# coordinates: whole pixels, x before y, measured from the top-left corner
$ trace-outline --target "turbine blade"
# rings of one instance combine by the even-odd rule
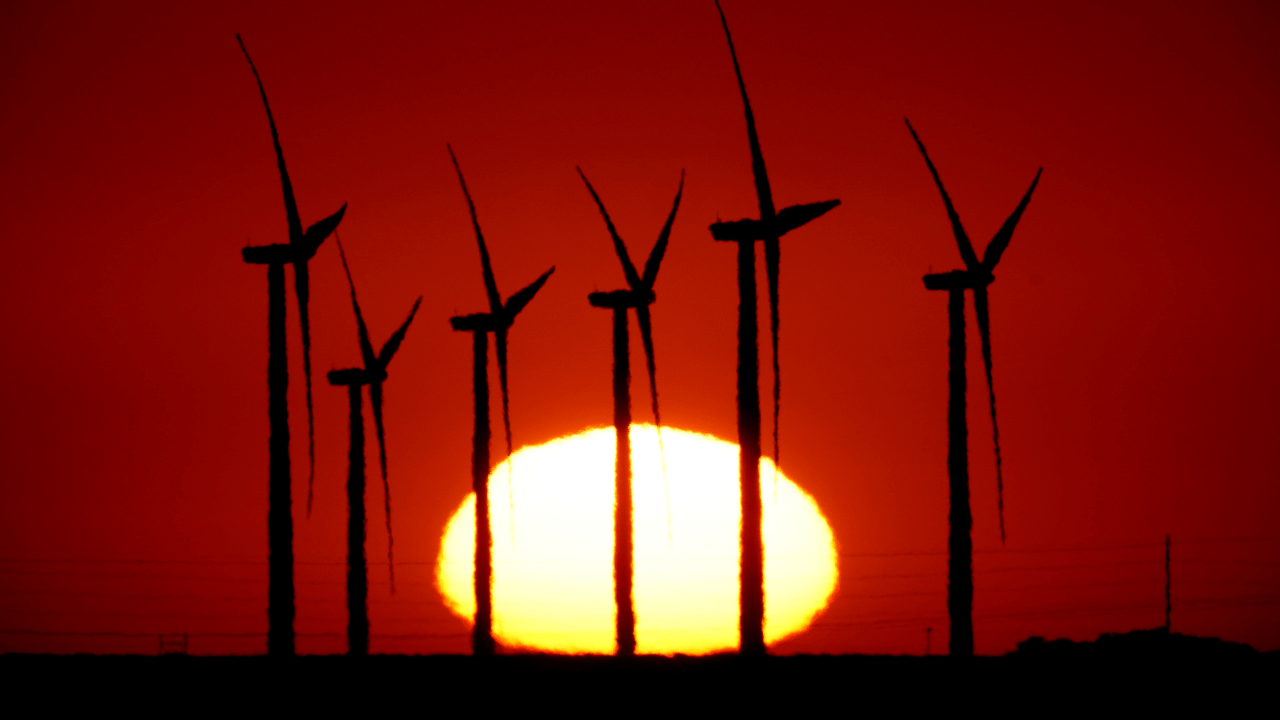
[[[294,194],[288,174],[284,157],[277,130],[261,78],[238,32],[236,37],[244,55],[248,61],[259,88],[262,101],[268,117],[272,138],[282,184],[287,220],[290,244],[296,244],[301,242],[303,238],[303,232]]]
[[[312,393],[311,348],[311,340],[309,322],[309,274],[306,260],[294,260],[295,276],[295,287],[299,308],[299,314],[303,346],[303,355],[308,425],[308,453],[309,461],[308,484],[308,503],[309,507],[313,493],[315,466],[314,417]]]
[[[780,366],[778,350],[779,316],[780,241],[776,237],[764,239],[764,250],[769,291],[772,362],[774,379],[773,388],[773,428],[774,462],[775,466],[780,466],[780,452],[778,423],[780,412]]]
[[[1028,204],[1041,176],[1042,168],[1040,168],[1026,193],[1017,207],[990,242],[985,250],[982,265],[988,272],[993,271],[1010,242],[1015,228]]]
[[[628,283],[633,290],[640,288],[641,282],[627,250],[601,200],[579,166],[577,172],[583,180],[598,207],[613,241],[615,250],[621,262]]]
[[[501,312],[502,306],[500,298],[486,245],[479,225],[475,208],[464,179],[462,172],[450,145],[447,145],[448,150],[466,199],[480,251],[484,281],[492,313],[497,314]]]
[[[787,207],[778,212],[773,228],[775,233],[779,237],[823,215],[840,204],[840,200],[835,199],[821,202]]]
[[[652,290],[662,260],[664,256],[675,217],[682,197],[685,170],[682,170],[677,193],[674,200],[672,209],[656,243],[647,260],[642,281],[644,288]]]
[[[509,397],[507,363],[507,329],[521,310],[528,304],[555,270],[554,265],[531,284],[509,297],[500,315],[505,321],[494,331],[495,339],[495,348],[499,366],[501,393],[502,397],[504,430],[507,447],[508,469],[508,489],[513,543],[514,541],[514,507],[511,456],[513,452],[513,444],[509,413]]]
[[[380,380],[370,378],[369,387],[379,451],[382,482],[384,491],[384,507],[388,537],[388,560],[390,572],[390,585],[392,594],[395,594],[395,583],[393,549],[394,545],[393,541],[391,515],[391,505],[388,479],[384,427],[382,409],[382,384]]]
[[[986,286],[974,287],[975,312],[980,335],[983,360],[989,395],[989,404],[992,423],[997,475],[999,521],[1002,545],[1006,539],[1003,513],[1003,493],[1002,460],[996,411],[996,399],[993,386],[992,355],[990,336],[988,295]]]
[[[407,318],[402,325],[388,340],[381,349],[377,359],[377,364],[380,369],[384,371],[401,344],[409,326],[417,312],[423,297],[420,296],[415,302]]]
[[[504,307],[500,305],[498,314],[504,316],[509,324],[532,299],[545,283],[555,270],[554,265],[531,284],[509,297]]]
[[[645,354],[651,394],[651,402],[656,426],[661,427],[658,398],[658,394],[656,386],[656,372],[655,357],[649,309],[647,305],[640,305],[635,308]]]
[[[672,518],[667,471],[665,460],[665,450],[662,437],[662,424],[660,418],[658,394],[656,383],[656,366],[649,308],[647,304],[643,304],[636,307],[637,320],[640,330],[646,359],[646,365],[649,379],[652,407],[660,454],[660,459],[664,485],[664,496],[666,503],[667,525],[669,542],[671,539],[671,524]]]
[[[744,107],[750,148],[752,157],[752,166],[760,211],[760,219],[767,223],[774,218],[775,212],[768,178],[759,142],[753,114],[729,29],[722,8],[717,0],[716,5],[725,31]]]
[[[942,196],[962,257],[967,269],[974,271],[981,267],[971,243],[961,223],[960,219],[922,142],[908,120],[904,118],[913,138],[922,154],[940,192]]]
[[[344,203],[342,207],[334,214],[314,224],[307,229],[303,237],[302,251],[308,259],[313,256],[326,238],[331,234],[335,232],[344,215],[348,205]]]
[[[357,298],[356,292],[343,247],[339,237],[337,241],[343,266],[348,280],[351,298],[358,326],[358,338],[364,365],[367,370],[373,370],[377,365],[377,358],[373,352],[366,324],[363,319],[362,314]]]
[[[509,458],[513,451],[512,435],[509,417],[509,404],[507,352],[507,328],[500,328],[495,331],[495,347],[499,370],[502,401],[504,430],[507,447],[507,457]]]

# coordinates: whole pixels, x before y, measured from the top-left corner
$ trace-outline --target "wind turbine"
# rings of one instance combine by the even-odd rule
[[[615,467],[615,519],[614,577],[617,655],[634,656],[636,646],[635,621],[632,592],[633,578],[633,548],[632,475],[629,430],[631,424],[629,331],[627,321],[627,309],[635,309],[645,351],[655,423],[660,437],[661,429],[655,373],[655,365],[650,316],[648,306],[654,302],[653,286],[668,243],[670,233],[682,195],[684,175],[683,171],[671,212],[645,265],[643,277],[639,275],[600,198],[579,167],[579,173],[596,203],[606,224],[630,289],[590,293],[588,297],[591,306],[613,309],[613,368],[614,424],[616,440]]]
[[[270,433],[269,446],[270,466],[268,523],[269,547],[268,653],[272,655],[294,655],[294,633],[293,538],[287,395],[288,377],[285,324],[286,312],[284,265],[293,264],[302,333],[308,416],[310,469],[308,489],[308,513],[311,505],[311,488],[314,476],[314,428],[311,390],[308,261],[339,224],[347,207],[345,203],[336,213],[303,230],[278,134],[261,79],[238,33],[237,39],[256,79],[268,118],[282,185],[288,230],[289,243],[244,248],[241,255],[246,263],[268,265],[269,316],[268,323],[269,345],[268,376]]]
[[[487,480],[490,468],[489,447],[490,435],[488,378],[487,373],[488,333],[494,333],[499,371],[508,454],[512,454],[507,377],[507,332],[522,309],[528,304],[554,271],[554,266],[529,285],[511,296],[503,303],[499,294],[487,250],[471,197],[451,146],[447,146],[467,203],[479,247],[484,281],[491,312],[451,317],[450,322],[454,330],[473,333],[473,382],[475,417],[472,454],[473,489],[476,495],[474,578],[476,609],[472,638],[473,655],[493,655],[495,647],[492,632],[492,541]]]
[[[349,267],[339,239],[338,246],[348,281],[358,329],[358,337],[364,367],[330,371],[327,376],[330,385],[348,387],[350,438],[347,492],[349,505],[347,599],[349,619],[348,628],[349,655],[368,655],[369,629],[367,602],[367,569],[364,546],[366,537],[364,429],[362,406],[362,387],[368,385],[373,410],[381,463],[388,542],[388,558],[391,569],[391,589],[394,594],[394,569],[392,551],[391,510],[387,477],[384,429],[382,419],[382,384],[387,378],[387,366],[397,351],[421,303],[421,296],[416,300],[407,318],[397,331],[393,333],[378,353],[374,353],[357,298]]]
[[[773,430],[775,464],[779,461],[778,422],[780,403],[780,369],[777,349],[779,321],[778,286],[781,236],[824,214],[841,203],[838,199],[788,207],[775,212],[770,186],[750,104],[725,16],[717,0],[716,5],[727,39],[744,107],[760,218],[716,223],[709,226],[714,240],[738,242],[738,276],[740,296],[738,342],[738,385],[737,390],[741,497],[740,654],[761,655],[766,652],[763,633],[764,613],[762,510],[760,498],[759,460],[761,455],[757,312],[757,299],[755,275],[755,241],[763,240],[769,291],[774,383]]]
[[[927,290],[947,290],[950,334],[949,347],[948,471],[950,484],[948,604],[951,627],[949,649],[951,655],[966,657],[973,656],[972,595],[972,519],[969,496],[967,445],[964,290],[972,289],[987,383],[996,459],[999,517],[1002,544],[1004,539],[1002,467],[993,383],[987,287],[994,281],[993,270],[1008,246],[1015,228],[1030,200],[1042,172],[1040,168],[1020,203],[989,243],[981,261],[977,256],[957,213],[924,146],[908,120],[907,125],[941,194],[966,269],[925,275],[923,279]]]

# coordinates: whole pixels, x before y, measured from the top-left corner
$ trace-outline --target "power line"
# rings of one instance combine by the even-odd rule
[[[165,633],[120,632],[116,631],[53,631],[22,629],[0,629],[0,634],[13,635],[57,636],[123,637],[153,639]],[[470,633],[425,633],[375,634],[370,637],[381,639],[449,639],[470,637]],[[246,633],[204,632],[202,633],[182,633],[190,637],[247,638],[265,638],[268,633]],[[322,637],[345,638],[346,632],[332,632],[328,633],[295,633],[299,637]]]
[[[43,608],[37,609],[22,609],[4,608],[3,615],[48,615],[81,617],[88,616],[106,616],[139,619],[147,619],[184,620],[191,619],[214,620],[248,620],[259,621],[263,619],[263,613],[231,615],[222,614],[179,613],[175,614],[137,613],[89,609],[70,611]],[[323,618],[297,618],[301,620],[307,620],[328,621]]]
[[[1001,568],[975,569],[974,574],[1016,572],[1039,572],[1072,569],[1086,569],[1108,567],[1129,567],[1149,565],[1161,565],[1163,560],[1134,560],[1127,561],[1104,563],[1092,563],[1065,565],[1026,566]]]
[[[1203,585],[1218,586],[1235,585],[1256,586],[1260,585],[1267,586],[1275,586],[1280,587],[1280,579],[1260,580],[1214,580],[1180,579],[1178,585]]]
[[[45,608],[33,609],[20,609],[6,608],[1,611],[7,615],[49,615],[69,617],[104,616],[140,619],[186,620],[190,619],[232,621],[260,621],[263,617],[261,613],[245,614],[212,613],[137,613],[96,609],[66,610]],[[345,614],[323,615],[297,615],[298,622],[333,623],[338,624],[345,623],[347,619]],[[443,622],[455,622],[454,618],[416,618],[387,618],[379,620],[380,623],[404,622],[426,624],[437,624]]]
[[[1238,565],[1264,567],[1280,567],[1280,563],[1272,562],[1245,561],[1235,560],[1195,559],[1174,558],[1173,561],[1176,564],[1184,563],[1226,565]]]
[[[265,567],[269,564],[265,561],[199,560],[122,559],[36,559],[0,558],[0,563],[47,564],[137,564],[182,565],[231,566],[254,566]],[[296,561],[294,565],[305,566],[332,566],[345,567],[347,563],[343,561]],[[397,561],[396,566],[404,565],[408,566],[435,565],[436,561]],[[367,566],[385,566],[389,563],[384,561],[368,561]]]
[[[1092,606],[1055,606],[1032,608],[1010,612],[980,613],[974,619],[984,623],[1000,623],[1062,617],[1102,617],[1143,613],[1157,613],[1159,609],[1154,602],[1135,604]],[[939,615],[922,616],[910,615],[871,616],[856,614],[843,619],[824,619],[814,623],[813,627],[856,627],[875,626],[885,628],[917,626],[921,623],[941,622],[944,618]],[[1213,609],[1231,609],[1247,607],[1271,607],[1280,605],[1280,592],[1258,595],[1240,595],[1221,598],[1178,598],[1181,607],[1198,610]],[[0,629],[0,634],[15,635],[152,638],[162,633],[107,631],[57,631],[26,629]],[[396,634],[375,634],[371,637],[382,639],[453,639],[469,637],[468,633],[400,633]],[[186,634],[191,637],[263,638],[266,633],[199,632]],[[345,637],[345,633],[337,632],[297,633],[298,637]],[[340,621],[339,619],[299,618],[305,621]],[[134,616],[148,618],[166,617],[150,614]],[[199,616],[172,616],[176,618]],[[243,616],[220,616],[226,618]]]
[[[975,591],[978,595],[989,592],[1022,592],[1031,590],[1064,589],[1108,587],[1128,586],[1137,585],[1150,586],[1150,581],[1134,580],[1110,582],[1050,584],[1031,585],[1009,588],[980,588]]]
[[[1130,567],[1150,565],[1160,565],[1162,561],[1153,559],[1100,563],[1089,563],[1065,565],[1042,565],[996,568],[974,568],[974,575],[999,573],[1020,572],[1043,572],[1072,569],[1087,569],[1113,567]],[[942,577],[946,575],[946,569],[937,571],[913,573],[892,573],[865,575],[852,575],[844,576],[844,580],[869,579],[890,579],[935,577]]]
[[[1280,541],[1280,536],[1242,536],[1240,537],[1181,540],[1176,544],[1201,544],[1224,543],[1247,542],[1271,542]]]
[[[45,570],[0,568],[0,573],[60,577],[130,579],[149,579],[170,581],[179,580],[198,582],[217,582],[247,584],[267,584],[266,576],[257,578],[215,577],[150,573],[104,572],[61,570]],[[302,585],[314,584],[325,585],[343,585],[347,580],[340,578],[332,579],[315,579],[295,580],[295,584]],[[434,582],[416,581],[407,581],[404,585],[434,585]],[[384,581],[370,580],[371,585],[387,584]]]
[[[171,565],[243,566],[248,565],[267,567],[267,562],[263,561],[201,560],[170,560],[148,559],[42,559],[0,558],[0,563],[47,564],[146,564]],[[311,563],[298,562],[294,564],[317,564]]]
[[[259,560],[207,560],[123,558],[119,559],[93,558],[76,559],[60,558],[0,558],[0,563],[31,564],[131,564],[237,566],[266,566],[268,562]],[[1084,552],[1095,552],[1147,548],[1163,546],[1163,541],[1125,544],[1044,548],[975,550],[974,555],[984,554],[995,555]],[[1280,535],[1268,536],[1260,535],[1179,540],[1175,545],[1253,542],[1280,542]],[[928,557],[947,556],[946,551],[892,551],[868,553],[841,553],[837,556],[843,559],[890,557]],[[295,561],[296,566],[324,566],[341,567],[347,564],[343,561]],[[437,560],[425,561],[397,561],[396,566],[415,566],[438,565]],[[369,561],[368,566],[386,566],[387,562]]]
[[[240,570],[265,568],[266,562],[227,560],[87,559],[9,559],[0,559],[0,574],[71,578],[79,580],[119,579],[266,584],[266,578],[214,577],[165,573],[163,567],[224,567]],[[1136,604],[1049,606],[981,614],[974,618],[980,622],[998,624],[1067,617],[1112,617],[1159,612],[1155,601]],[[194,594],[123,594],[47,591],[0,587],[0,594],[99,598],[111,600],[194,600],[212,602],[263,602],[263,597],[209,596]],[[260,614],[144,614],[105,611],[5,610],[4,614],[32,615],[99,616],[160,620],[261,620]],[[1280,593],[1254,593],[1211,598],[1177,598],[1180,610],[1205,611],[1280,606]],[[1162,562],[1154,557],[1143,560],[977,568],[975,574],[1039,573],[1106,568],[1156,566]],[[824,611],[824,618],[812,626],[917,627],[922,623],[936,624],[945,619],[939,616],[886,615],[830,617]],[[977,551],[985,557],[1106,552],[1156,548],[1165,542],[1112,545]],[[979,594],[1114,587],[1132,585],[1154,585],[1153,581],[1125,580],[1112,582],[1024,585],[1020,587],[979,588]],[[0,630],[1,635],[155,638],[155,632]],[[1280,567],[1280,562],[1173,558],[1172,563],[1269,568]],[[890,573],[842,576],[844,582],[885,579],[940,578],[946,571]],[[1265,580],[1219,580],[1179,580],[1179,585],[1256,587],[1269,589],[1280,582]],[[941,598],[946,592],[939,590],[889,593],[839,593],[842,598],[874,599],[916,597]],[[1177,546],[1280,541],[1280,535],[1180,540]],[[933,558],[946,556],[945,552],[840,553],[840,559],[871,558]],[[372,635],[376,638],[397,640],[465,638],[467,633],[405,633]],[[456,623],[452,615],[446,619],[393,618],[385,621],[394,625]],[[190,637],[265,638],[265,633],[208,633],[187,633]],[[410,604],[437,607],[438,601],[375,599],[370,602],[399,606]],[[298,580],[298,585],[333,586],[344,584],[344,579]],[[297,565],[337,569],[346,566],[344,562],[304,561]],[[343,622],[343,617],[299,617],[299,621],[334,624]],[[296,634],[301,638],[345,638],[344,632]],[[341,599],[311,598],[306,602],[325,605],[341,603]],[[130,566],[154,566],[153,572],[127,572]],[[397,563],[410,566],[436,566],[434,561]],[[404,583],[408,585],[435,585],[434,581]],[[385,581],[373,581],[373,585],[387,585]],[[74,565],[105,566],[78,568]]]
[[[68,592],[53,590],[34,590],[10,588],[0,588],[0,595],[36,595],[62,597],[77,597],[102,599],[137,600],[184,600],[232,602],[248,602],[261,603],[266,601],[266,596],[244,597],[198,595],[182,594],[167,595],[147,594],[117,594],[86,592]],[[334,599],[324,598],[307,601],[311,602],[346,602],[342,599]]]
[[[14,588],[0,588],[0,595],[36,595],[60,597],[79,597],[105,599],[134,600],[190,600],[204,602],[213,601],[262,603],[266,601],[266,596],[222,596],[198,594],[151,594],[129,593],[106,593]],[[384,598],[369,598],[368,603],[385,604],[401,606],[406,605],[425,604],[439,606],[439,601],[396,597],[396,599]],[[307,603],[346,603],[345,598],[323,597],[312,597],[308,596],[300,600]]]

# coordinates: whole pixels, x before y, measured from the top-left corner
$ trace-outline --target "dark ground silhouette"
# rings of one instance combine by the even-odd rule
[[[283,665],[265,657],[111,656],[0,656],[0,669],[9,681],[11,703],[28,693],[42,707],[51,707],[49,686],[76,688],[52,701],[60,707],[79,699],[97,709],[118,704],[136,708],[139,699],[175,707],[224,703],[238,709],[267,697],[296,709],[334,710],[337,706],[367,713],[418,705],[443,711],[480,693],[486,706],[527,714],[542,707],[585,714],[627,698],[627,709],[714,716],[729,712],[770,710],[825,715],[835,710],[902,713],[904,708],[954,712],[958,706],[980,712],[1046,714],[1063,707],[1147,712],[1161,707],[1256,710],[1259,702],[1272,703],[1280,654],[1236,650],[1236,645],[1204,638],[1173,639],[1172,645],[1195,649],[1152,654],[1127,653],[1125,635],[1090,643],[1052,642],[1005,656],[968,658],[883,656],[696,657],[507,655],[483,658],[463,656],[304,656]]]
[[[740,652],[749,655],[764,654],[766,650],[763,635],[764,611],[762,517],[760,494],[759,460],[761,455],[757,311],[757,297],[755,275],[755,241],[763,240],[769,289],[774,385],[774,459],[779,462],[778,423],[780,403],[780,368],[777,345],[779,321],[778,281],[780,265],[780,237],[829,211],[841,202],[837,200],[788,207],[776,213],[751,107],[725,16],[717,0],[716,5],[727,39],[743,103],[760,218],[718,223],[709,226],[714,240],[738,242],[739,315],[737,392],[742,514],[740,589]]]
[[[492,655],[496,649],[492,633],[492,539],[487,478],[490,470],[489,445],[490,441],[489,398],[487,369],[488,333],[494,333],[499,370],[509,457],[512,451],[508,406],[506,334],[518,314],[532,299],[554,271],[554,266],[532,283],[508,298],[505,304],[501,301],[489,256],[473,203],[455,155],[449,146],[449,153],[465,196],[479,247],[484,282],[491,312],[451,317],[450,322],[454,330],[473,333],[473,381],[475,421],[472,450],[472,471],[473,489],[476,494],[476,534],[474,568],[476,611],[472,637],[473,654],[483,656]]]
[[[292,655],[294,651],[294,630],[293,540],[287,395],[288,375],[286,349],[286,307],[284,283],[284,264],[293,264],[302,333],[308,416],[310,468],[308,487],[308,514],[314,475],[314,424],[311,389],[307,262],[339,224],[346,210],[345,204],[334,214],[303,230],[278,134],[261,79],[238,33],[237,39],[255,77],[268,118],[282,185],[288,230],[289,243],[244,248],[242,253],[245,263],[268,265],[269,315],[268,325],[269,343],[268,377],[270,433],[270,474],[268,519],[269,565],[268,647],[271,654]]]
[[[1003,515],[1001,458],[993,383],[987,288],[994,280],[993,271],[1011,240],[1016,225],[1027,206],[1042,174],[1040,168],[1020,203],[988,245],[980,262],[937,172],[916,132],[907,120],[907,125],[942,196],[966,269],[923,276],[927,290],[948,290],[949,343],[948,468],[950,495],[949,536],[948,607],[951,622],[950,651],[952,655],[969,656],[973,654],[972,601],[972,519],[969,494],[967,443],[964,290],[973,291],[988,390],[996,457],[1001,539],[1005,538]]]
[[[1276,660],[1277,652],[1260,653],[1249,645],[1210,637],[1200,637],[1169,632],[1165,627],[1124,633],[1103,633],[1094,641],[1073,641],[1068,639],[1046,640],[1042,637],[1031,637],[1021,642],[1010,656],[1031,659],[1070,660],[1138,660],[1211,661],[1216,662],[1247,661],[1269,656]]]
[[[368,584],[365,551],[366,527],[365,486],[365,442],[362,409],[362,387],[369,386],[380,453],[388,543],[388,557],[391,593],[395,592],[390,493],[386,467],[385,434],[382,419],[382,384],[387,380],[387,367],[400,345],[421,303],[421,296],[416,300],[406,320],[391,336],[378,353],[374,353],[358,301],[353,279],[339,238],[338,247],[348,281],[353,308],[357,322],[358,338],[364,366],[328,372],[330,385],[348,387],[350,436],[347,490],[349,511],[348,530],[348,563],[347,590],[349,655],[368,655],[369,627],[367,602]]]
[[[653,289],[682,195],[684,178],[683,171],[671,212],[646,262],[643,278],[639,275],[600,198],[580,168],[579,173],[598,207],[610,234],[630,289],[590,293],[588,299],[592,306],[612,309],[614,426],[616,441],[615,461],[614,564],[617,654],[625,656],[634,655],[636,644],[632,586],[633,576],[633,521],[631,452],[629,434],[631,422],[628,309],[635,309],[642,336],[650,385],[655,425],[661,444],[661,426],[656,380],[656,370],[649,307],[656,299]]]

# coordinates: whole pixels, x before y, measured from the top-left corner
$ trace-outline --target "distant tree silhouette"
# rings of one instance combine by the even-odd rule
[[[269,314],[268,324],[269,346],[268,376],[270,433],[270,471],[268,524],[269,540],[269,562],[268,653],[272,655],[294,655],[294,605],[291,488],[287,395],[288,377],[285,324],[286,314],[284,265],[293,264],[302,331],[311,467],[309,475],[308,512],[314,475],[314,426],[311,394],[308,262],[326,238],[336,229],[346,210],[346,203],[337,212],[307,228],[304,233],[274,120],[261,79],[238,33],[237,39],[257,82],[268,119],[282,185],[288,230],[289,243],[243,248],[243,261],[252,264],[263,264],[268,266]]]
[[[347,492],[349,509],[347,594],[349,655],[368,655],[369,627],[367,604],[367,567],[365,553],[366,536],[364,431],[362,409],[362,386],[369,387],[380,454],[388,541],[388,557],[390,569],[391,591],[395,591],[390,497],[386,466],[385,436],[382,418],[382,384],[387,380],[387,366],[397,351],[421,303],[421,296],[416,300],[406,320],[391,336],[378,353],[374,353],[358,301],[345,253],[339,239],[338,246],[348,281],[358,332],[358,339],[364,367],[329,371],[328,380],[332,386],[347,386],[350,406],[350,441]]]
[[[923,276],[926,289],[949,291],[949,402],[948,419],[949,437],[948,468],[950,489],[948,606],[951,625],[949,654],[964,657],[973,655],[972,598],[973,594],[972,565],[971,515],[969,493],[967,444],[964,291],[972,289],[983,355],[995,447],[1001,537],[1004,542],[1001,460],[993,383],[987,286],[994,281],[993,271],[1010,241],[1016,225],[1026,208],[1042,172],[1041,167],[1018,206],[989,243],[980,262],[937,172],[916,132],[907,120],[907,125],[941,194],[966,269]]]
[[[614,424],[616,440],[615,467],[614,577],[617,655],[634,656],[636,645],[633,599],[633,514],[631,453],[629,433],[631,423],[629,345],[627,309],[635,309],[645,351],[655,423],[660,438],[661,432],[652,331],[648,307],[656,298],[653,287],[682,195],[684,176],[682,171],[680,184],[670,214],[646,262],[643,276],[639,275],[600,198],[580,168],[579,173],[597,205],[608,229],[630,289],[589,293],[590,305],[613,310],[613,368]]]
[[[755,275],[755,240],[763,241],[769,289],[774,385],[774,460],[779,461],[778,424],[780,405],[780,368],[777,345],[779,322],[778,286],[781,236],[824,214],[839,204],[837,200],[788,207],[775,212],[771,190],[749,100],[725,16],[717,0],[716,5],[727,38],[744,108],[760,218],[718,223],[709,226],[714,240],[738,242],[739,322],[738,382],[737,391],[741,497],[740,652],[745,655],[760,655],[766,652],[763,633],[764,611],[762,516],[760,493],[759,461],[761,455],[757,312],[757,297]]]
[[[492,632],[492,539],[487,481],[490,469],[489,446],[490,437],[488,376],[487,371],[488,333],[494,333],[496,354],[499,365],[504,421],[509,457],[512,451],[509,415],[507,372],[507,333],[517,315],[532,299],[555,270],[554,266],[532,283],[502,302],[474,206],[457,160],[450,146],[449,153],[465,196],[479,247],[483,276],[491,312],[452,317],[450,321],[454,330],[473,333],[473,378],[475,417],[472,453],[472,471],[473,489],[476,495],[476,522],[474,573],[476,612],[472,638],[472,649],[474,655],[493,655],[495,648]]]

